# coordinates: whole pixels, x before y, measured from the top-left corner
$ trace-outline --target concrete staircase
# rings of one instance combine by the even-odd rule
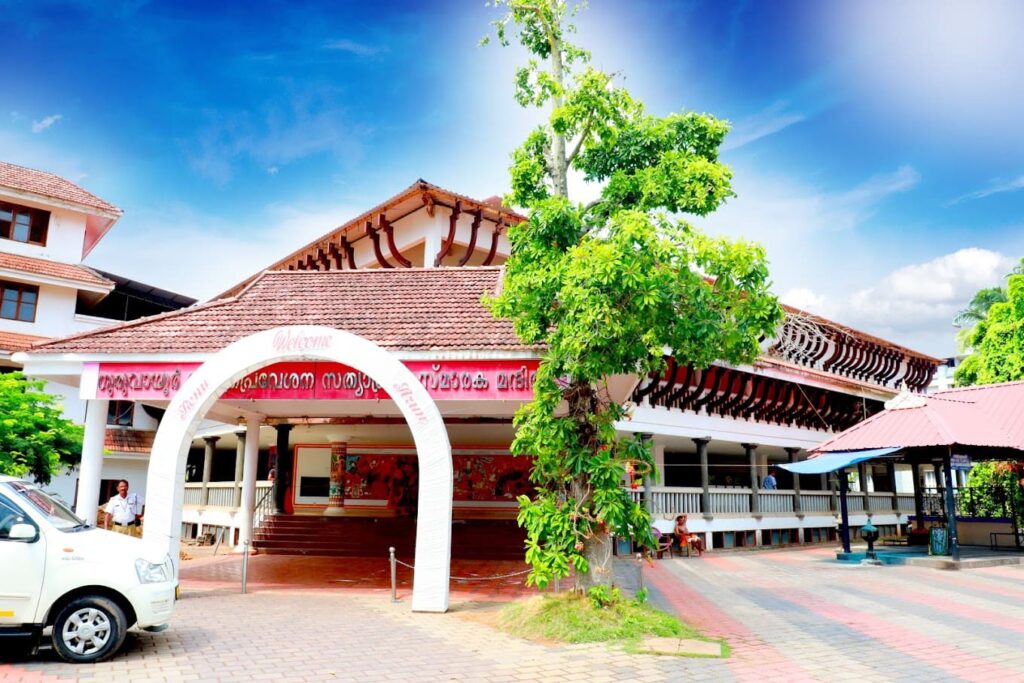
[[[260,553],[269,554],[351,557],[387,557],[389,547],[396,547],[401,555],[410,555],[415,547],[416,520],[406,517],[393,518],[359,517],[326,517],[314,515],[282,515],[278,514],[266,519],[254,535],[254,546]],[[499,560],[521,560],[524,555],[525,532],[511,520],[493,520],[455,520],[452,525],[452,557],[458,559]]]

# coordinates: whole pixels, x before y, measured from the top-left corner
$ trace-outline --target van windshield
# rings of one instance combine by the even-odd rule
[[[57,500],[32,485],[22,482],[12,482],[10,485],[20,498],[28,502],[35,510],[44,515],[51,525],[60,530],[69,530],[87,528],[87,524]]]

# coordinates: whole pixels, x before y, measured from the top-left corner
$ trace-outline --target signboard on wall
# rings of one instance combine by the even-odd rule
[[[276,363],[249,374],[236,382],[220,396],[223,400],[242,399],[265,400],[376,400],[389,399],[387,392],[365,374],[339,363],[302,361]],[[539,361],[535,359],[404,361],[406,365],[435,400],[531,400]],[[170,400],[200,364],[196,363],[98,363],[87,366],[85,374],[92,372],[96,375],[95,394],[84,398],[103,398],[117,400]]]
[[[950,458],[951,470],[960,470],[967,471],[971,469],[972,465],[969,455],[953,454]]]

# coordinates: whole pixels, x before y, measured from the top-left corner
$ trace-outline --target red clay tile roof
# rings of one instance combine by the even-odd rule
[[[105,433],[104,440],[104,448],[110,452],[123,453],[150,453],[152,449],[155,435],[154,431],[144,431],[132,429],[108,428]]]
[[[4,331],[0,331],[0,353],[4,353],[8,354],[27,350],[34,343],[47,340],[47,337],[24,334]]]
[[[93,285],[113,288],[114,283],[87,267],[81,265],[65,263],[4,252],[0,252],[0,269],[5,269],[51,277],[60,278]]]
[[[27,168],[5,162],[0,162],[0,185],[20,191],[71,203],[106,213],[121,215],[122,210],[71,182],[54,174]]]
[[[528,350],[516,337],[511,322],[495,320],[481,302],[482,294],[495,292],[503,272],[497,267],[468,267],[453,269],[414,269],[335,271],[279,271],[263,273],[238,296],[52,341],[32,349],[33,353],[84,353],[107,354],[134,353],[211,353],[255,332],[286,325],[322,325],[354,333],[389,349],[422,350]]]

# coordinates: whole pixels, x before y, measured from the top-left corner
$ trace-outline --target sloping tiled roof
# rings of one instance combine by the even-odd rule
[[[351,332],[390,349],[423,350],[525,350],[508,321],[495,320],[481,302],[482,294],[496,292],[503,271],[497,267],[467,267],[455,269],[414,269],[335,271],[280,271],[263,273],[246,290],[234,297],[60,339],[33,348],[33,353],[91,353],[100,354],[139,353],[212,353],[241,338],[263,330],[285,325],[322,325]]]
[[[27,168],[5,162],[0,162],[0,186],[6,187],[20,191],[67,202],[103,212],[120,216],[123,212],[118,208],[75,184],[59,176],[50,173]]]
[[[940,392],[927,396],[899,397],[896,401],[904,404],[888,408],[821,444],[814,451],[825,452],[861,450],[880,448],[903,448],[937,446],[953,446],[1024,449],[1024,413],[1020,410],[1024,403],[1024,382],[1013,382]]]
[[[104,287],[114,288],[114,283],[86,266],[65,263],[4,252],[0,252],[0,269],[5,269],[44,276],[59,278]]]
[[[116,453],[144,453],[149,454],[152,450],[155,435],[155,431],[147,431],[119,428],[115,429],[107,428],[104,437],[104,449]]]
[[[24,334],[12,332],[0,331],[0,353],[8,354],[28,350],[34,343],[49,339],[46,337]]]

